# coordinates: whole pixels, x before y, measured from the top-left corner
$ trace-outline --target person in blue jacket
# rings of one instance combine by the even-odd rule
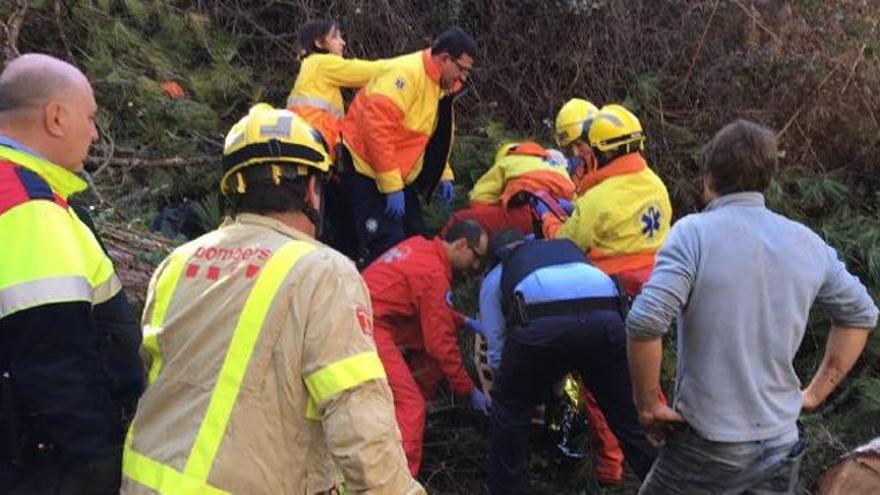
[[[528,459],[528,435],[532,410],[551,396],[553,386],[569,372],[579,373],[586,385],[594,394],[612,429],[623,445],[628,462],[637,476],[644,478],[658,452],[649,442],[638,420],[627,369],[624,323],[624,303],[613,280],[586,261],[581,251],[569,240],[527,240],[518,232],[506,230],[494,235],[489,247],[498,262],[485,276],[480,290],[480,322],[467,322],[487,338],[489,365],[493,372],[489,488],[492,495],[524,492],[524,473]]]

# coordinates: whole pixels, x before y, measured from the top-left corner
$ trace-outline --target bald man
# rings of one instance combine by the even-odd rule
[[[0,75],[0,291],[0,493],[26,493],[103,494],[118,493],[125,420],[143,387],[143,371],[137,355],[141,334],[112,265],[95,234],[68,204],[69,196],[86,188],[86,182],[78,176],[90,145],[98,136],[95,124],[96,104],[91,86],[85,76],[72,65],[44,54],[27,54],[12,60]]]

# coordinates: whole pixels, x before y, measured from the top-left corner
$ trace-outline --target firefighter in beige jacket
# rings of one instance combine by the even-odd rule
[[[291,112],[259,104],[231,129],[226,141],[221,187],[237,214],[233,221],[175,250],[159,267],[151,282],[144,317],[144,346],[150,385],[144,395],[126,441],[123,465],[123,493],[202,494],[291,494],[338,493],[343,479],[348,493],[393,494],[425,493],[408,472],[395,420],[392,397],[372,340],[372,318],[368,292],[350,260],[313,240],[322,176],[331,164],[309,126]]]

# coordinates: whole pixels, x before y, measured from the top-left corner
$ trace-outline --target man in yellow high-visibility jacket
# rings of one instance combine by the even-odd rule
[[[0,398],[0,494],[58,493],[71,494],[118,494],[121,453],[127,415],[143,388],[143,372],[138,355],[141,334],[111,262],[94,233],[68,202],[70,196],[88,186],[78,174],[92,141],[98,137],[94,119],[97,108],[92,89],[84,74],[70,64],[43,54],[26,54],[11,61],[0,75],[0,257]]]
[[[324,176],[331,165],[327,154],[302,117],[258,103],[231,130],[226,139],[221,190],[230,199],[235,217],[217,229],[175,250],[159,267],[151,282],[144,314],[144,354],[149,366],[149,383],[126,441],[123,465],[123,493],[202,494],[239,493],[337,493],[342,480],[348,493],[417,494],[425,492],[409,474],[394,416],[393,401],[372,337],[372,316],[369,293],[351,261],[314,240]]]

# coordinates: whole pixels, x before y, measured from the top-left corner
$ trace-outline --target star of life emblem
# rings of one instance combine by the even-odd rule
[[[371,234],[375,234],[378,230],[378,221],[374,218],[370,217],[372,218],[368,218],[365,222],[365,228],[367,232]]]

